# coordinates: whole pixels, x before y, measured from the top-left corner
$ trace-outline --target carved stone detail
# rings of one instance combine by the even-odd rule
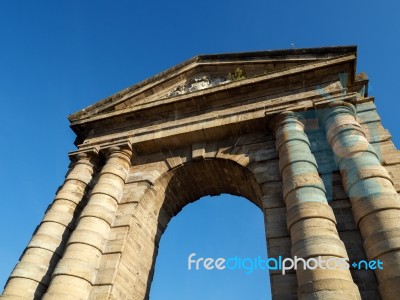
[[[231,82],[227,77],[215,77],[211,75],[197,75],[189,80],[183,85],[178,86],[171,90],[166,96],[167,97],[175,96],[184,94],[213,87],[219,85]]]

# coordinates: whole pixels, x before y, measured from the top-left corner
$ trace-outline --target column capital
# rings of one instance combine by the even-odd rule
[[[118,157],[130,163],[133,153],[132,145],[131,145],[130,141],[126,141],[126,142],[117,143],[109,145],[102,146],[99,151],[108,159],[112,157]]]
[[[90,148],[84,149],[81,149],[74,151],[69,152],[68,155],[72,164],[76,164],[80,163],[87,164],[91,166],[95,166],[97,163],[99,159],[99,152],[98,148],[94,147]]]
[[[302,116],[300,113],[291,111],[284,111],[275,115],[269,120],[268,125],[269,129],[275,134],[278,127],[284,124],[289,123],[297,122],[303,126],[304,128],[304,124],[301,122]]]
[[[357,113],[356,109],[354,105],[348,102],[340,101],[334,101],[329,103],[326,107],[317,110],[317,114],[319,117],[323,125],[325,125],[326,121],[333,116],[340,114],[346,113],[352,115],[356,120]]]

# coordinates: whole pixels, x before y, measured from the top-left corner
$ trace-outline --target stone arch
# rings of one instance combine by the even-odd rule
[[[103,100],[70,116],[71,126],[77,136],[75,144],[79,149],[70,153],[71,160],[70,171],[12,273],[1,297],[8,300],[53,299],[131,299],[138,300],[146,297],[156,243],[169,220],[186,202],[207,194],[226,192],[243,195],[263,209],[268,230],[268,252],[270,257],[337,258],[359,261],[365,259],[382,261],[386,268],[373,270],[343,269],[326,270],[322,268],[292,271],[284,275],[276,271],[270,271],[272,297],[278,299],[360,299],[380,296],[384,299],[397,299],[400,292],[400,242],[399,237],[400,199],[399,152],[392,143],[390,134],[383,128],[372,97],[367,94],[368,78],[363,74],[356,75],[357,47],[349,46],[199,56]],[[236,68],[246,71],[246,77],[235,80],[218,80]],[[225,166],[229,171],[211,177],[209,169],[224,170]],[[196,74],[209,74],[204,83],[196,81]],[[234,184],[238,178],[250,182],[239,187]],[[202,174],[199,179],[192,174]]]
[[[225,193],[244,197],[262,209],[262,190],[251,171],[231,160],[221,159],[208,159],[199,161],[190,161],[163,174],[156,182],[154,186],[148,188],[140,200],[132,218],[137,221],[136,226],[132,226],[130,234],[133,239],[143,240],[142,245],[146,245],[152,248],[151,254],[148,248],[140,247],[136,255],[145,264],[141,270],[149,271],[135,275],[140,284],[147,284],[139,288],[134,283],[132,292],[146,292],[136,299],[147,299],[154,270],[159,241],[170,220],[186,205],[207,195],[216,195]],[[121,262],[134,260],[135,252],[124,252],[121,258]]]

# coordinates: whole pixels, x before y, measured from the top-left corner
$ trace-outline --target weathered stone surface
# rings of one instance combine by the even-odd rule
[[[400,199],[391,177],[386,168],[381,165],[382,157],[368,141],[358,121],[362,119],[366,122],[380,120],[376,113],[371,114],[370,118],[364,112],[356,118],[355,107],[348,103],[339,102],[334,105],[321,116],[327,133],[327,138],[333,149],[336,162],[340,169],[344,188],[349,196],[355,220],[363,236],[366,255],[369,260],[381,260],[385,266],[382,270],[377,269],[376,273],[380,286],[380,292],[383,299],[394,299],[395,294],[392,289],[398,290],[400,282],[400,266],[397,258],[400,254],[399,234],[400,230]]]
[[[206,195],[228,194],[243,196],[260,208],[264,215],[269,257],[341,257],[352,261],[380,258],[386,267],[375,271],[362,269],[338,270],[308,269],[288,270],[284,276],[280,270],[269,271],[273,299],[397,299],[400,292],[400,205],[400,153],[393,145],[390,134],[383,128],[372,97],[364,93],[368,80],[365,75],[355,76],[356,47],[322,48],[200,56],[114,95],[70,116],[71,126],[76,133],[78,150],[70,154],[73,162],[64,182],[10,277],[1,298],[6,300],[51,299],[127,299],[137,300],[148,299],[160,239],[170,220],[186,205]],[[226,75],[239,67],[246,75],[243,80],[229,80]]]

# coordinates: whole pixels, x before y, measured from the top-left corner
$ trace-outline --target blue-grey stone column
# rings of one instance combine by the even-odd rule
[[[292,257],[313,261],[305,270],[303,261],[297,264],[298,299],[361,299],[359,291],[352,278],[346,260],[348,256],[344,244],[340,239],[336,227],[336,220],[333,212],[327,201],[325,188],[317,170],[317,164],[311,151],[309,141],[304,131],[304,126],[299,120],[296,114],[289,112],[285,112],[272,119],[276,140],[276,148],[279,154],[279,165],[283,183],[283,193],[287,214],[287,225],[290,232],[292,244]],[[317,260],[323,261],[320,267],[313,268]]]
[[[343,186],[350,199],[354,217],[363,237],[366,254],[369,260],[379,260],[383,262],[383,269],[375,270],[379,283],[380,292],[383,299],[400,299],[400,200],[391,178],[387,171],[382,165],[374,147],[369,143],[361,126],[357,120],[355,107],[351,103],[334,102],[320,114],[325,128],[328,141],[332,148],[335,156],[335,160],[341,172]]]

